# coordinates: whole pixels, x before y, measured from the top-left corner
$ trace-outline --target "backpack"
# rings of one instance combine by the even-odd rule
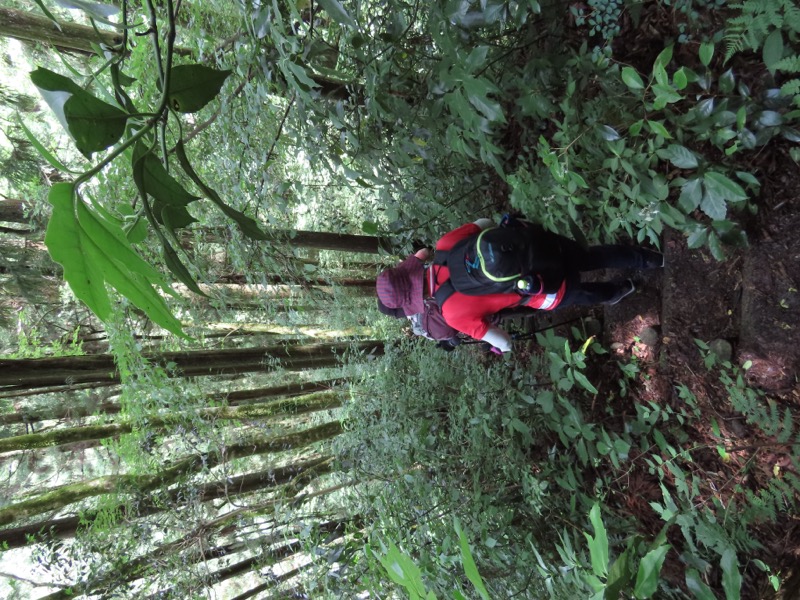
[[[563,262],[559,237],[537,225],[524,221],[508,219],[501,226],[487,229],[458,242],[449,252],[437,252],[434,264],[446,265],[450,273],[450,282],[455,291],[474,296],[502,293],[517,293],[524,295],[556,292],[563,281]]]
[[[438,341],[451,340],[458,338],[459,332],[446,323],[441,311],[440,307],[434,298],[429,297],[425,299],[425,310],[421,313],[416,314],[408,317],[411,323],[414,334]]]
[[[388,308],[378,297],[377,302],[379,311],[384,314],[399,319],[408,319],[411,325],[414,334],[439,342],[450,342],[449,349],[460,343],[459,332],[446,323],[436,299],[432,297],[425,297],[423,301],[423,311],[407,317],[402,308]]]

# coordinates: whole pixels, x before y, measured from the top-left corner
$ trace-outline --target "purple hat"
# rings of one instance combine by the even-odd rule
[[[422,261],[413,255],[411,255],[395,267],[386,270],[379,274],[376,284],[377,295],[381,303],[389,308],[400,309],[408,316],[424,312],[423,284],[424,280],[424,267]]]

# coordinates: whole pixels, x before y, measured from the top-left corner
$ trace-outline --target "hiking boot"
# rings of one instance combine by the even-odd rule
[[[610,299],[603,303],[607,305],[616,305],[623,299],[631,294],[635,292],[635,286],[632,280],[629,279],[619,284],[619,289]]]
[[[661,253],[646,249],[640,249],[640,255],[643,269],[663,268],[665,264],[665,259],[663,254]]]

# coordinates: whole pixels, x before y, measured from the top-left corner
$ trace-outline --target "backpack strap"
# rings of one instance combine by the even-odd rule
[[[442,283],[439,287],[434,295],[434,297],[441,310],[444,304],[456,291],[450,280],[449,279]]]
[[[446,266],[450,252],[446,250],[435,250],[434,259],[430,267],[430,284],[429,289],[433,289],[437,283],[436,278],[438,269],[435,267]],[[433,296],[436,302],[441,309],[446,302],[456,291],[449,278],[440,284],[436,292]]]

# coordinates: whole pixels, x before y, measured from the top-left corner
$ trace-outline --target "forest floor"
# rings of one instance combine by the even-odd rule
[[[762,184],[756,215],[734,215],[748,233],[749,248],[727,249],[728,259],[717,262],[707,249],[691,250],[681,233],[666,229],[661,241],[666,258],[665,269],[634,274],[638,292],[612,308],[568,309],[538,314],[525,325],[530,332],[586,315],[602,321],[597,333],[610,355],[601,355],[589,365],[591,382],[601,391],[595,398],[608,398],[612,404],[593,402],[586,421],[603,422],[609,414],[634,415],[634,403],[652,403],[677,409],[682,403],[678,386],[685,385],[696,396],[701,418],[687,430],[692,447],[709,449],[692,451],[693,477],[701,479],[707,507],[712,494],[724,507],[744,499],[745,490],[763,489],[769,480],[789,472],[798,475],[799,457],[791,455],[791,448],[746,422],[732,407],[728,389],[721,383],[719,369],[707,369],[700,344],[709,344],[720,361],[729,361],[734,368],[748,367],[744,373],[748,385],[765,393],[768,402],[783,415],[788,408],[795,424],[800,423],[800,167],[789,155],[787,142],[775,140],[751,157],[743,168],[755,174]],[[764,548],[753,557],[762,559],[780,573],[782,587],[778,597],[800,599],[800,518],[785,511],[773,522],[751,527],[748,531]],[[641,28],[626,27],[617,41],[623,62],[648,67],[663,46],[663,39],[675,39],[678,30],[669,13],[655,11],[642,17]],[[662,499],[658,478],[644,468],[632,469],[625,483],[623,508],[646,530],[655,535],[664,524],[649,504]],[[741,598],[775,598],[762,573],[746,569]],[[617,363],[634,363],[640,369],[625,398],[618,393],[622,375]],[[736,58],[736,72],[748,72],[757,80],[764,67],[758,56]],[[665,563],[663,575],[682,586],[681,565]],[[725,459],[713,449],[721,443],[732,449]],[[631,273],[601,273],[603,279],[630,277]],[[569,325],[555,329],[559,334],[569,336]],[[680,532],[670,541],[681,547]],[[538,352],[533,342],[529,351]]]
[[[788,444],[779,444],[735,413],[718,370],[705,367],[704,352],[695,340],[710,345],[720,361],[728,360],[735,367],[751,364],[744,374],[749,385],[764,392],[783,415],[788,407],[796,423],[800,422],[800,228],[800,169],[779,146],[761,156],[757,166],[764,184],[757,214],[746,223],[750,247],[740,250],[730,249],[727,261],[716,261],[707,250],[689,250],[682,234],[668,229],[661,243],[666,259],[665,269],[634,274],[637,292],[615,306],[579,311],[569,309],[536,315],[530,324],[537,329],[588,314],[602,321],[602,345],[612,353],[599,358],[592,367],[592,380],[603,398],[612,398],[614,415],[633,414],[633,403],[652,402],[677,409],[682,403],[677,386],[686,385],[696,397],[702,415],[689,433],[692,445],[710,450],[693,453],[696,477],[701,477],[725,507],[741,498],[744,490],[756,490],[788,470],[796,474],[797,462]],[[764,547],[760,559],[779,568],[784,581],[782,598],[800,598],[800,519],[786,512],[775,522],[756,527],[750,532]],[[658,478],[642,469],[631,474],[625,490],[626,509],[647,529],[656,534],[663,523],[648,503],[662,500]],[[626,398],[616,394],[621,376],[617,363],[634,363],[640,368]],[[765,581],[746,581],[742,598],[762,598],[766,593]],[[609,407],[600,401],[586,420],[602,422]],[[734,449],[726,460],[711,449],[721,442]],[[632,275],[608,272],[603,279]],[[569,325],[556,330],[563,335],[569,335]]]

